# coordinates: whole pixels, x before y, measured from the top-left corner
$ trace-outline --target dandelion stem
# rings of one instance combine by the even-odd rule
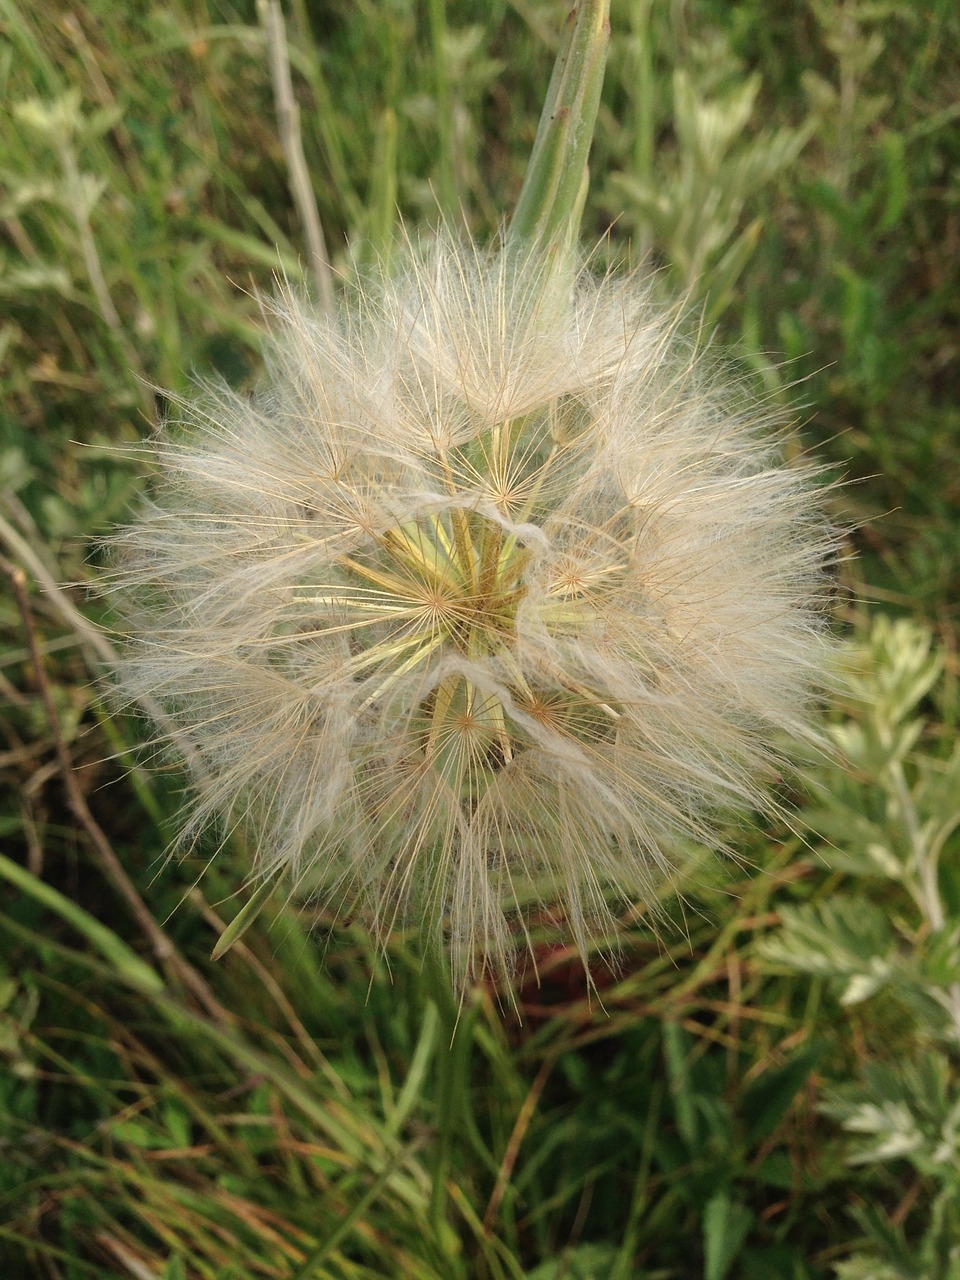
[[[575,239],[585,191],[586,165],[597,115],[609,40],[609,0],[579,0],[568,16],[547,94],[527,172],[507,235],[507,246],[513,250]]]
[[[454,997],[445,958],[436,938],[424,937],[423,971],[431,1003],[439,1016],[441,1029],[446,1032],[446,1040],[440,1037],[437,1049],[436,1139],[433,1148],[433,1163],[429,1217],[438,1238],[444,1233],[455,1131],[470,1111],[469,1078],[470,1056],[473,1044],[473,1034],[480,1007],[477,1001],[470,1002],[461,1019],[461,1005]]]

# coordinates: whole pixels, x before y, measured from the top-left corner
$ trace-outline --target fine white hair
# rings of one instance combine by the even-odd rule
[[[806,734],[824,666],[826,566],[834,547],[814,467],[782,464],[778,416],[723,378],[639,277],[597,277],[560,259],[483,251],[445,236],[364,280],[334,316],[323,316],[288,289],[275,301],[267,378],[253,399],[216,385],[181,403],[156,443],[160,474],[134,523],[114,539],[112,578],[128,639],[119,682],[128,699],[155,698],[202,773],[185,825],[190,836],[211,820],[252,829],[261,876],[285,867],[303,890],[346,912],[364,911],[381,937],[410,918],[451,948],[457,980],[509,962],[516,933],[540,906],[561,911],[584,958],[594,935],[612,936],[615,907],[652,897],[657,879],[689,842],[717,844],[723,814],[766,807],[785,736]]]

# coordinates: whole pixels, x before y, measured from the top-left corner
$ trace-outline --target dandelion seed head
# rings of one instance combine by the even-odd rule
[[[335,317],[323,317],[290,291],[276,300],[267,381],[252,400],[219,385],[186,402],[158,440],[159,479],[134,524],[116,537],[113,577],[129,637],[120,680],[127,697],[157,699],[204,769],[191,809],[190,831],[215,820],[252,829],[262,872],[286,867],[305,891],[370,919],[381,938],[410,918],[450,947],[458,980],[508,961],[530,905],[559,906],[584,957],[595,934],[611,935],[617,908],[644,898],[689,841],[717,844],[720,814],[764,806],[782,732],[805,734],[823,660],[824,564],[832,545],[809,468],[782,466],[772,415],[723,387],[642,282],[573,272],[564,262],[479,251],[444,238],[362,284]]]

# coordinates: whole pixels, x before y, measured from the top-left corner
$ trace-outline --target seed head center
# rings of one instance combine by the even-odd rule
[[[524,592],[522,580],[522,549],[514,542],[505,540],[501,528],[473,510],[457,509],[387,531],[380,542],[389,562],[385,567],[386,579],[397,584],[398,594],[416,597],[423,622],[435,633],[448,636],[462,650],[475,654],[500,645],[512,630],[518,603]]]

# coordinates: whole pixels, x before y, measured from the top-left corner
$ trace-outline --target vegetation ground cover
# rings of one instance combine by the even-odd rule
[[[305,247],[279,139],[262,18],[253,3],[0,3],[0,386],[0,532],[9,588],[0,600],[3,767],[0,992],[0,1261],[5,1275],[37,1277],[496,1277],[676,1280],[946,1280],[960,1273],[958,746],[958,282],[960,18],[947,0],[901,3],[614,0],[610,62],[592,156],[583,237],[615,260],[652,261],[664,292],[687,292],[714,339],[776,403],[799,406],[796,441],[849,480],[834,500],[852,552],[838,570],[836,626],[845,639],[845,690],[830,713],[836,758],[813,758],[784,788],[796,812],[790,828],[732,831],[740,863],[703,855],[694,874],[637,913],[616,971],[597,965],[591,999],[575,956],[544,937],[538,975],[519,978],[519,1019],[494,984],[477,989],[451,1057],[406,940],[375,956],[360,922],[340,926],[275,903],[221,962],[207,960],[221,924],[236,913],[248,852],[235,844],[209,863],[215,839],[181,862],[165,862],[182,794],[177,769],[150,761],[145,724],[108,713],[99,679],[108,656],[105,612],[83,589],[97,568],[96,540],[122,518],[146,481],[142,455],[119,448],[144,439],[194,373],[249,388],[259,374],[261,326],[255,295],[279,270],[298,275]],[[306,156],[333,265],[347,279],[392,250],[398,225],[464,217],[477,238],[491,237],[519,190],[564,12],[555,2],[292,2],[286,22]]]

